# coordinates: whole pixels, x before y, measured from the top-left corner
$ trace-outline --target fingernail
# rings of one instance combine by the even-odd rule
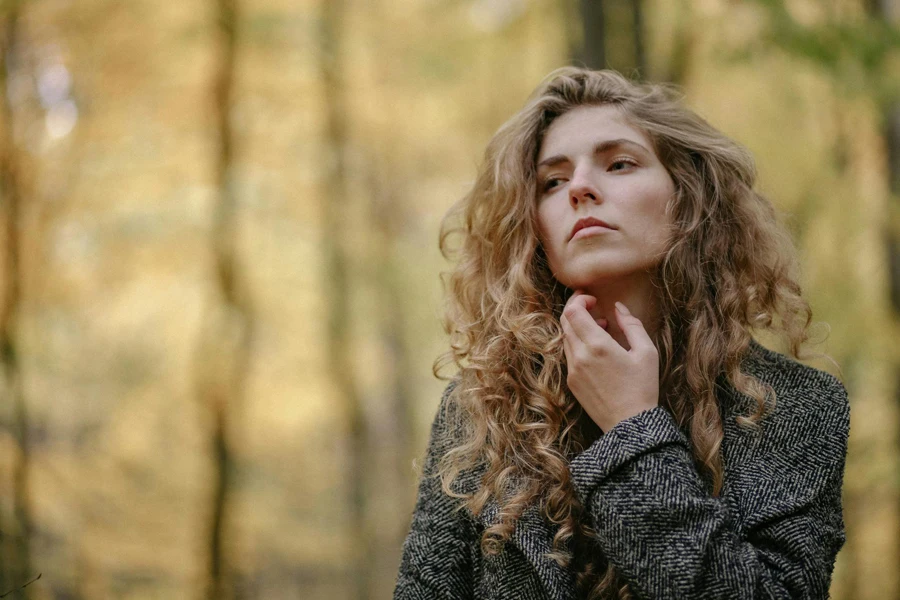
[[[625,305],[620,302],[617,301],[615,304],[616,308],[624,315],[629,315],[631,314],[625,306]]]

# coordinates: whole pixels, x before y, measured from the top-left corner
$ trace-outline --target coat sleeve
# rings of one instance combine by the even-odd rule
[[[642,598],[827,599],[836,556],[844,541],[841,492],[849,428],[849,406],[845,388],[830,375],[801,393],[808,410],[790,412],[762,438],[762,451],[733,452],[725,489],[721,497],[711,497],[692,459],[689,442],[665,408],[655,407],[619,423],[569,464],[575,487],[590,516],[605,555],[620,571],[635,594]]]
[[[445,391],[432,427],[411,525],[403,547],[401,562],[394,593],[394,600],[463,600],[473,598],[471,549],[475,543],[473,525],[458,508],[459,500],[447,496],[441,488],[441,482],[436,473],[437,463],[445,450],[448,430],[447,403],[454,384],[452,382]]]

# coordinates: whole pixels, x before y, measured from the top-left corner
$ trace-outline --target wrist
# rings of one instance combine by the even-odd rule
[[[658,407],[658,403],[653,405],[646,405],[635,410],[630,410],[610,418],[605,419],[603,424],[599,423],[597,424],[605,434],[608,431],[624,421],[631,419],[647,411]]]

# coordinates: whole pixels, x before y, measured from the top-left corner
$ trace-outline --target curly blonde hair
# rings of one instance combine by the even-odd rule
[[[772,389],[741,370],[740,364],[752,340],[750,330],[769,330],[785,336],[792,354],[798,358],[811,322],[811,311],[796,279],[796,252],[771,203],[753,189],[757,173],[751,154],[683,105],[677,88],[663,84],[638,84],[614,72],[567,67],[555,71],[538,87],[522,110],[501,126],[489,143],[474,186],[448,213],[442,225],[440,246],[444,256],[457,262],[448,275],[446,325],[452,348],[435,362],[435,373],[455,363],[460,375],[450,401],[465,414],[462,436],[442,458],[438,470],[445,492],[458,498],[476,516],[492,498],[499,506],[499,521],[484,530],[481,542],[484,553],[498,553],[529,504],[538,503],[546,520],[561,525],[553,541],[554,559],[576,571],[581,598],[629,598],[628,587],[604,558],[590,555],[593,534],[574,491],[568,468],[569,460],[588,446],[599,432],[567,389],[560,315],[570,291],[557,282],[549,269],[536,228],[536,161],[544,134],[555,119],[572,108],[587,105],[618,106],[628,123],[646,133],[677,190],[670,202],[676,232],[652,277],[663,319],[656,340],[660,358],[660,402],[690,436],[695,460],[715,496],[721,492],[724,469],[720,449],[724,433],[715,390],[726,383],[757,401],[754,413],[738,417],[739,425],[753,427],[775,405]],[[455,492],[452,485],[462,471],[476,466],[485,470],[475,493]]]

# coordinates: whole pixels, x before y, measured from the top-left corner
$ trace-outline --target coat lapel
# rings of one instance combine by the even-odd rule
[[[575,587],[574,575],[568,570],[563,568],[554,560],[547,556],[552,550],[552,541],[558,526],[548,523],[542,516],[537,505],[531,505],[518,521],[510,541],[523,555],[535,570],[546,592],[551,600],[567,600],[574,597]],[[480,516],[484,525],[488,526],[499,522],[499,506],[492,499],[485,507]]]
[[[547,595],[550,600],[569,600],[575,596],[575,576],[571,571],[562,567],[554,560],[546,555],[552,552],[552,541],[559,526],[548,522],[542,515],[539,506],[532,504],[524,512],[518,521],[509,541],[514,547],[518,549],[535,571]],[[460,493],[474,494],[481,484],[483,469],[478,468],[461,472],[453,487]],[[499,522],[499,506],[495,499],[490,499],[476,518],[486,528]]]

